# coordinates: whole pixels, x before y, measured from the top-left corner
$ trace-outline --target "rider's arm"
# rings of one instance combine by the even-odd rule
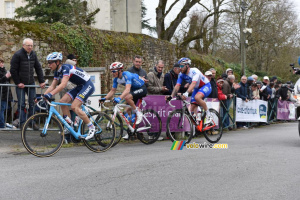
[[[113,97],[116,92],[116,88],[112,88],[110,92],[104,97],[107,99],[111,99]]]
[[[174,98],[174,97],[178,92],[180,88],[180,84],[176,84],[171,95],[172,98]]]
[[[55,89],[57,84],[58,84],[58,80],[56,79],[54,79],[51,84],[44,93],[45,94],[46,94],[54,90]]]
[[[123,98],[128,95],[130,93],[131,85],[132,84],[126,84],[125,89],[121,95],[120,96],[121,99],[125,99]]]
[[[51,95],[54,95],[61,91],[66,87],[69,80],[69,76],[64,76],[62,79],[61,84],[49,93],[53,94]]]

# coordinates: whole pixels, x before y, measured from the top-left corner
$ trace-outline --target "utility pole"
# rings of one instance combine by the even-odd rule
[[[241,72],[242,74],[240,75],[245,75],[246,59],[246,44],[245,46],[246,38],[246,33],[244,32],[245,28],[245,11],[247,8],[247,3],[242,0],[242,2],[240,4],[242,11],[242,19],[240,29],[240,49],[241,65],[242,69]]]

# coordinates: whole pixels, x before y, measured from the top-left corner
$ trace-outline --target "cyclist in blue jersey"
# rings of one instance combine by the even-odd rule
[[[205,110],[208,117],[206,121],[206,124],[211,123],[212,119],[207,106],[204,100],[211,92],[211,85],[209,80],[203,75],[199,69],[195,68],[190,68],[191,62],[192,61],[188,58],[182,58],[177,62],[180,66],[181,73],[178,75],[178,79],[176,85],[173,90],[171,97],[172,98],[177,94],[180,88],[180,86],[183,80],[190,84],[189,85],[188,90],[184,93],[182,95],[182,99],[185,100],[188,96],[191,92],[192,93],[191,100],[191,112],[197,113],[197,108],[199,104]],[[202,120],[198,118],[201,116],[197,116],[197,120]],[[170,97],[166,97],[167,100]]]
[[[47,100],[51,100],[52,96],[58,93],[64,89],[69,81],[76,85],[76,87],[72,89],[63,96],[60,100],[61,103],[68,103],[72,102],[71,108],[83,121],[89,127],[89,131],[88,136],[84,139],[89,140],[94,136],[95,130],[94,126],[85,113],[81,110],[81,106],[87,99],[91,95],[92,95],[95,90],[94,85],[90,79],[90,76],[83,70],[77,67],[73,66],[69,64],[62,64],[62,60],[63,58],[62,54],[57,52],[53,52],[47,56],[48,65],[51,70],[54,71],[54,79],[52,83],[49,88],[45,91],[44,96]],[[63,106],[62,104],[61,108],[63,113],[63,116],[68,123],[73,127],[73,124],[68,106]],[[58,85],[60,79],[61,79],[61,83]]]
[[[124,65],[119,62],[115,62],[110,65],[110,69],[113,74],[114,79],[113,80],[113,85],[111,91],[104,97],[106,98],[101,98],[100,101],[104,101],[107,99],[111,99],[116,92],[117,87],[118,83],[125,86],[125,90],[123,92],[119,97],[115,97],[114,100],[117,104],[118,103],[123,99],[132,107],[133,111],[137,115],[137,119],[136,124],[138,124],[141,122],[143,115],[141,111],[136,107],[137,100],[147,95],[147,89],[144,81],[142,77],[141,77],[137,74],[132,73],[128,71],[123,71],[123,69]]]

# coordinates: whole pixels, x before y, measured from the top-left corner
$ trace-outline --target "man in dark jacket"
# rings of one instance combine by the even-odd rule
[[[210,98],[218,98],[218,89],[217,84],[215,78],[216,74],[216,70],[214,68],[210,68],[212,69],[208,70],[212,72],[212,76],[210,82],[212,90],[209,96],[207,97]]]
[[[248,102],[249,100],[248,94],[247,91],[248,86],[247,83],[247,78],[246,76],[242,76],[241,78],[241,82],[240,83],[239,82],[240,88],[236,89],[236,93],[238,98],[241,98],[243,101]],[[244,126],[246,129],[246,125],[247,123],[245,122],[236,122],[237,126],[237,128],[240,128]]]
[[[13,56],[11,60],[11,70],[10,68],[11,75],[15,84],[17,85],[16,90],[18,101],[19,116],[20,122],[20,128],[26,120],[26,115],[24,111],[25,107],[25,92],[28,96],[28,102],[29,106],[28,110],[27,117],[33,116],[34,108],[34,100],[36,96],[36,92],[34,87],[25,88],[25,85],[35,85],[34,74],[34,69],[37,75],[40,87],[43,88],[45,87],[45,83],[42,68],[39,62],[36,54],[33,50],[33,40],[29,38],[23,39],[23,48],[16,52]],[[38,129],[35,124],[33,128]]]
[[[174,87],[175,87],[176,83],[177,83],[178,75],[180,72],[180,68],[178,63],[176,63],[175,65],[174,63],[173,69],[168,72],[170,73],[166,73],[164,78],[164,82],[163,85],[169,90],[165,92],[165,95],[171,95]],[[180,87],[179,93],[185,93],[188,87],[187,83],[184,80]]]
[[[133,62],[133,66],[126,71],[128,71],[132,73],[138,74],[141,78],[142,77],[146,84],[146,86],[148,86],[147,81],[148,83],[147,74],[145,70],[141,68],[142,62],[142,57],[138,55],[137,54],[134,58]]]

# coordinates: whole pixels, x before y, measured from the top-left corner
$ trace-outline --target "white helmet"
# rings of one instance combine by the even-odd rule
[[[124,66],[123,65],[121,62],[115,62],[110,65],[110,70],[116,70],[123,69]]]
[[[52,52],[54,53],[49,54],[46,59],[47,61],[50,60],[62,60],[63,58],[62,53],[56,52]]]
[[[191,65],[191,60],[188,58],[184,57],[182,58],[178,61],[178,65],[179,64],[183,63],[181,64],[187,64]]]

